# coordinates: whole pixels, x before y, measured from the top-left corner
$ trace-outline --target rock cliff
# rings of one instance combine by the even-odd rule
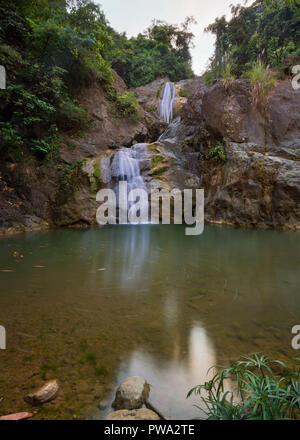
[[[99,189],[108,185],[105,168],[109,169],[116,151],[121,147],[129,147],[138,143],[147,143],[149,156],[142,163],[146,164],[141,171],[148,188],[204,188],[206,197],[206,221],[250,227],[300,229],[300,91],[294,91],[289,81],[277,81],[271,94],[266,102],[260,102],[255,95],[255,91],[248,80],[239,80],[216,84],[208,90],[200,77],[176,83],[177,98],[174,121],[168,126],[156,116],[163,86],[167,79],[159,80],[134,90],[142,109],[140,121],[133,121],[115,118],[111,103],[100,86],[96,84],[80,91],[79,103],[86,109],[93,121],[89,129],[76,138],[64,136],[60,153],[60,162],[55,164],[41,164],[28,157],[13,158],[8,154],[0,166],[0,229],[4,231],[29,230],[55,226],[79,226],[95,224],[95,214],[97,207],[95,196]],[[124,94],[125,84],[116,76],[116,90]]]

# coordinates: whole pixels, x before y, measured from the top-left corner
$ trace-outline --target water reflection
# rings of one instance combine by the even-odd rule
[[[202,407],[202,404],[199,398],[192,397],[186,402],[187,392],[196,385],[204,382],[212,378],[213,372],[207,373],[211,366],[216,364],[216,358],[215,349],[212,342],[203,327],[195,325],[190,331],[187,351],[183,353],[179,335],[175,335],[173,339],[169,341],[172,348],[171,350],[172,354],[166,359],[153,356],[140,350],[135,350],[122,364],[117,372],[115,382],[116,386],[128,377],[137,376],[145,377],[151,385],[151,403],[168,419],[190,419],[196,417],[204,417],[204,412],[194,408],[191,406],[195,404]],[[105,417],[112,409],[108,408],[98,414],[99,419]],[[114,392],[112,392],[108,400],[112,401],[114,397]]]
[[[111,229],[110,242],[110,247],[105,256],[105,268],[104,279],[106,283],[113,283],[124,289],[145,289],[151,279],[151,271],[149,271],[149,266],[155,246],[150,245],[150,227],[132,226],[119,226]],[[119,233],[122,232],[122,237]]]
[[[62,419],[72,413],[90,417],[96,413],[97,401],[106,397],[112,384],[116,386],[126,377],[137,374],[146,378],[153,386],[152,401],[169,418],[189,418],[200,415],[192,406],[193,400],[186,402],[185,397],[190,388],[208,379],[207,370],[214,364],[225,364],[243,354],[261,351],[286,362],[296,356],[291,347],[291,329],[300,319],[299,272],[300,234],[269,231],[249,231],[208,227],[201,237],[186,237],[182,226],[148,226],[118,226],[83,231],[68,230],[6,238],[0,240],[0,322],[7,330],[9,350],[0,354],[1,370],[1,393],[7,397],[1,404],[1,412],[6,401],[11,405],[5,409],[24,408],[23,394],[15,390],[30,390],[44,380],[43,364],[54,368],[46,373],[58,378],[68,399],[60,410]],[[99,378],[91,365],[82,359],[88,353],[93,353],[97,360],[97,367],[106,366],[107,375]],[[23,259],[17,263],[13,255],[15,251],[23,254]]]

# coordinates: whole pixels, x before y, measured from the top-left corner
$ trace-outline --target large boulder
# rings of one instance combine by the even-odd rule
[[[127,379],[119,386],[117,390],[115,399],[112,406],[115,410],[127,409],[128,410],[140,409],[147,401],[149,397],[150,391],[150,387],[148,383],[144,379],[140,377],[132,377]]]
[[[86,110],[92,121],[88,129],[85,130],[80,137],[72,138],[65,136],[61,151],[61,156],[65,161],[70,163],[76,160],[80,160],[84,158],[91,158],[99,156],[102,152],[110,148],[115,149],[123,146],[128,147],[132,146],[135,142],[153,142],[164,131],[165,126],[162,122],[155,114],[148,113],[143,106],[141,106],[140,117],[135,119],[122,118],[118,117],[115,113],[114,105],[103,88],[97,81],[88,86],[81,88],[78,94],[78,102],[82,108]],[[117,93],[124,94],[126,91],[126,86],[123,80],[115,73],[115,78],[114,87]]]
[[[134,410],[128,411],[130,410],[122,410],[114,412],[108,415],[105,419],[106,420],[115,420],[119,421],[124,420],[146,420],[144,421],[160,420],[160,417],[154,412],[148,409],[144,408],[136,410]]]
[[[161,92],[164,85],[170,79],[166,78],[160,78],[146,85],[137,87],[132,90],[136,95],[140,105],[148,112],[152,113],[156,113],[158,109],[160,97],[161,97]]]
[[[209,89],[199,80],[194,82],[194,88],[190,92],[187,104],[183,106],[177,119],[172,122],[160,140],[159,150],[169,168],[164,174],[165,183],[172,187],[189,188],[196,186],[205,189],[205,215],[207,221],[245,226],[292,229],[299,229],[300,219],[300,170],[299,166],[300,154],[300,91],[294,91],[289,81],[277,81],[269,97],[268,102],[256,104],[249,80],[238,80],[227,83],[219,82]],[[220,142],[225,147],[226,161],[216,161],[208,158],[208,152]]]

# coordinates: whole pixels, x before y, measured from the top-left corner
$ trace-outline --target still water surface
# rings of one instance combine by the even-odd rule
[[[190,388],[208,379],[207,370],[215,364],[226,364],[243,354],[262,352],[285,361],[291,361],[297,354],[291,347],[291,328],[300,322],[300,235],[296,233],[207,227],[203,235],[198,237],[186,237],[182,226],[143,226],[120,226],[86,230],[60,230],[0,239],[0,325],[5,326],[7,333],[7,351],[0,351],[0,394],[4,399],[0,406],[0,413],[29,409],[23,400],[24,395],[50,378],[58,378],[62,387],[59,397],[40,411],[37,418],[102,418],[112,409],[103,400],[111,403],[116,386],[127,377],[137,375],[145,377],[152,387],[151,402],[169,419],[189,419],[204,415],[192,406],[197,400],[186,400],[186,395]]]

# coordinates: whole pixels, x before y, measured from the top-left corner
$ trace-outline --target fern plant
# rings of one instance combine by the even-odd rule
[[[296,419],[300,417],[300,359],[296,359],[296,366],[292,370],[283,362],[276,360],[271,360],[263,355],[254,354],[253,356],[244,356],[239,361],[232,363],[230,367],[217,366],[217,372],[211,380],[192,389],[188,394],[188,398],[193,394],[200,396],[205,409],[196,406],[205,413],[206,419],[223,420],[271,420]],[[226,383],[234,383],[236,387],[236,392],[225,390]]]
[[[226,154],[224,145],[220,142],[219,142],[213,147],[212,147],[206,157],[208,160],[212,160],[216,162],[226,162]]]

